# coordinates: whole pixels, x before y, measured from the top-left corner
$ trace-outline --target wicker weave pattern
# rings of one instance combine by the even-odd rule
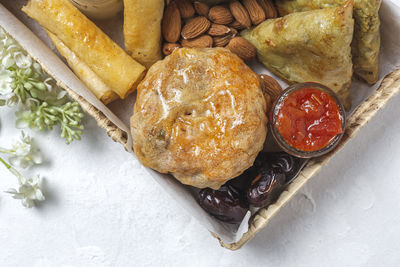
[[[397,70],[386,77],[379,88],[366,100],[360,105],[348,119],[346,130],[341,142],[336,149],[324,156],[310,161],[296,178],[279,197],[276,203],[258,211],[250,220],[249,225],[249,229],[238,242],[230,244],[224,243],[216,234],[212,233],[215,237],[219,239],[221,246],[233,250],[237,250],[255,236],[257,232],[264,228],[271,219],[311,178],[314,175],[320,170],[322,166],[330,160],[334,154],[342,148],[350,139],[354,137],[363,126],[367,124],[370,120],[394,95],[400,91],[400,70]],[[128,151],[127,142],[127,133],[123,131],[112,122],[99,110],[82,97],[76,93],[65,84],[52,75],[58,82],[59,86],[67,91],[70,97],[79,103],[83,110],[95,119],[100,127],[106,130],[107,134],[116,142],[121,143]],[[41,63],[44,70],[50,75],[52,73]],[[6,1],[5,3],[9,2],[12,7],[15,1]],[[34,59],[40,62],[35,56],[31,54]],[[30,49],[25,49],[28,53]]]
[[[71,98],[80,104],[81,108],[87,113],[95,119],[99,127],[105,129],[108,136],[112,138],[113,141],[121,143],[128,152],[127,143],[127,133],[123,131],[119,128],[112,122],[99,110],[82,97],[76,93],[70,88],[64,84],[58,82],[61,87],[66,90]]]
[[[230,244],[225,243],[214,233],[211,234],[217,238],[222,246],[231,250],[236,250],[240,248],[251,239],[255,236],[257,232],[264,228],[271,219],[320,169],[331,159],[333,155],[343,147],[351,138],[355,136],[362,127],[367,124],[372,117],[396,94],[400,91],[400,70],[397,70],[386,77],[379,88],[366,100],[360,105],[348,119],[346,130],[341,142],[336,149],[326,155],[316,159],[311,160],[305,167],[299,175],[280,196],[276,203],[258,211],[251,219],[249,225],[249,229],[238,242]],[[71,98],[78,102],[85,111],[95,119],[100,127],[106,130],[107,134],[116,142],[122,143],[127,150],[127,134],[110,121],[104,114],[64,84],[60,84],[69,94]]]
[[[366,100],[360,105],[348,119],[346,130],[341,142],[336,149],[326,155],[316,159],[311,160],[305,167],[299,175],[280,196],[276,203],[258,211],[251,219],[249,225],[249,229],[238,242],[230,244],[225,243],[219,238],[217,234],[212,233],[213,236],[217,238],[222,246],[231,250],[236,250],[240,248],[251,239],[255,236],[257,232],[264,228],[274,215],[312,178],[332,157],[338,151],[353,137],[357,134],[360,129],[369,122],[369,121],[381,108],[385,106],[390,99],[392,97],[400,91],[400,70],[397,70],[386,77],[379,88]],[[107,134],[116,142],[122,143],[127,150],[127,134],[110,121],[104,114],[64,84],[60,84],[69,94],[71,98],[78,102],[85,111],[95,119],[100,127],[106,130]]]
[[[231,250],[237,250],[254,237],[256,233],[266,226],[271,219],[311,178],[314,175],[331,159],[333,155],[341,149],[351,138],[355,136],[362,127],[367,124],[370,120],[377,112],[379,110],[387,104],[391,97],[392,97],[400,91],[400,70],[397,70],[386,77],[379,88],[366,100],[360,105],[348,119],[346,130],[340,144],[333,151],[326,155],[310,161],[298,176],[279,197],[276,203],[266,208],[260,210],[254,215],[249,224],[249,229],[238,242],[230,244],[224,243],[217,235],[213,233],[213,236],[217,238],[222,246]]]

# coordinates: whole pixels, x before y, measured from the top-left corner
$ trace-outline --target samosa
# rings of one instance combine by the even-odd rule
[[[382,0],[354,0],[354,16],[355,22],[354,39],[352,45],[352,51],[354,70],[357,75],[369,83],[372,84],[378,81],[379,72],[378,71],[378,61],[380,46],[380,37],[379,26],[380,28],[379,10]],[[299,12],[330,7],[337,7],[343,4],[347,0],[277,0],[276,2],[280,15],[286,15],[295,12]]]
[[[340,7],[315,10],[290,14],[284,17],[268,20],[251,30],[246,30],[240,33],[256,47],[258,58],[267,68],[280,77],[291,83],[306,82],[317,82],[327,86],[337,93],[346,108],[350,108],[349,91],[353,70],[351,56],[351,42],[353,37],[354,21],[352,17],[353,9],[353,1],[349,1]]]

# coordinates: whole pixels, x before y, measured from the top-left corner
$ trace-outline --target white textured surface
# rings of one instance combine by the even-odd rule
[[[310,266],[398,266],[400,259],[400,205],[400,122],[398,118],[400,96],[397,96],[338,155],[271,221],[270,225],[239,251],[233,252],[220,248],[216,240],[200,225],[186,214],[144,171],[137,162],[132,161],[130,155],[122,150],[120,145],[112,142],[95,124],[94,120],[87,118],[84,139],[69,146],[65,145],[56,132],[43,134],[32,132],[49,161],[42,168],[30,169],[30,173],[41,172],[46,179],[47,200],[37,208],[26,209],[5,193],[0,194],[0,266],[86,266],[210,266],[299,266],[306,263]],[[18,133],[13,127],[13,112],[1,109],[0,145],[5,145]],[[0,168],[0,190],[2,191],[15,184],[15,180],[4,168]]]
[[[398,266],[400,261],[400,161],[400,122],[398,118],[400,96],[397,96],[339,153],[334,158],[257,236],[239,251],[233,252],[221,248],[206,230],[183,211],[151,178],[137,162],[117,144],[111,141],[92,119],[86,118],[86,129],[83,140],[67,146],[58,136],[57,131],[43,134],[29,131],[35,138],[48,160],[42,167],[31,169],[29,173],[41,173],[46,179],[46,202],[34,209],[26,209],[5,193],[0,193],[0,266],[263,266]],[[0,111],[0,146],[5,146],[20,133],[14,129],[14,112],[3,108]],[[0,165],[0,192],[15,185],[16,180]]]

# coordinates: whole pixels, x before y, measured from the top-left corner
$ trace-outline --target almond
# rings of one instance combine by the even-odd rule
[[[278,82],[273,78],[270,76],[265,74],[261,74],[260,77],[262,90],[264,94],[267,93],[271,98],[273,102],[278,96],[279,96],[282,91],[282,89]]]
[[[229,49],[229,50],[237,55],[245,61],[247,61],[255,58],[256,56],[256,49],[250,42],[245,39],[241,37],[235,37],[230,40],[230,41],[228,45],[225,47]]]
[[[194,7],[198,15],[203,16],[208,16],[209,9],[208,5],[207,5],[204,3],[197,1],[194,2]]]
[[[182,40],[181,43],[183,47],[196,48],[201,48],[212,47],[213,43],[213,40],[211,36],[207,35],[203,35],[196,38],[188,40]]]
[[[232,37],[236,37],[238,35],[238,31],[234,28],[230,28],[231,32],[230,34]]]
[[[227,26],[219,24],[217,24],[213,23],[209,29],[208,32],[208,34],[214,37],[217,36],[223,36],[231,32],[231,29]]]
[[[210,27],[211,23],[206,17],[203,16],[199,16],[192,19],[183,27],[181,35],[183,39],[192,39],[206,32]]]
[[[235,2],[231,2],[229,5],[230,10],[233,16],[236,20],[237,21],[246,28],[250,28],[252,24],[248,13],[245,7],[238,1],[233,1]]]
[[[254,25],[257,25],[264,21],[266,18],[266,16],[262,7],[258,4],[257,0],[243,0],[243,4],[246,8],[249,14],[251,20]]]
[[[181,17],[184,19],[190,18],[195,15],[195,10],[192,4],[189,0],[176,0],[176,3],[178,8],[180,12]]]
[[[225,7],[220,5],[217,5],[209,9],[208,17],[211,21],[217,24],[228,24],[232,22],[233,18],[231,13],[228,8]]]
[[[238,30],[246,29],[245,28],[245,26],[241,24],[236,20],[233,21],[233,22],[229,24],[229,26]]]
[[[162,51],[165,56],[167,56],[171,54],[174,50],[181,47],[182,46],[178,43],[164,43],[163,46]]]
[[[179,39],[180,34],[181,30],[181,19],[179,10],[175,2],[171,2],[171,3],[167,5],[162,21],[162,34],[164,38],[167,42],[174,43],[178,41]]]
[[[278,17],[278,13],[276,8],[272,0],[256,0],[263,9],[267,19],[273,18],[277,18]]]
[[[232,38],[232,36],[231,35],[227,35],[225,36],[221,36],[213,37],[213,43],[215,47],[225,47],[229,42]]]

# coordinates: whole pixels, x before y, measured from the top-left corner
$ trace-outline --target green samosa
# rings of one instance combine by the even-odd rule
[[[354,21],[352,17],[353,9],[353,1],[349,1],[340,7],[315,10],[290,14],[284,17],[268,20],[251,30],[246,30],[240,33],[256,47],[258,59],[272,72],[290,83],[307,82],[317,82],[327,86],[337,93],[346,108],[350,108],[349,89],[353,72],[351,56],[351,42],[353,37]]]
[[[357,75],[369,83],[372,84],[378,81],[379,74],[378,69],[378,61],[380,46],[380,37],[379,26],[380,28],[379,9],[381,4],[381,0],[354,0],[354,16],[355,22],[354,39],[352,45],[352,51],[354,70]],[[280,14],[282,16],[295,12],[299,12],[330,7],[336,7],[341,5],[347,0],[275,0]]]

